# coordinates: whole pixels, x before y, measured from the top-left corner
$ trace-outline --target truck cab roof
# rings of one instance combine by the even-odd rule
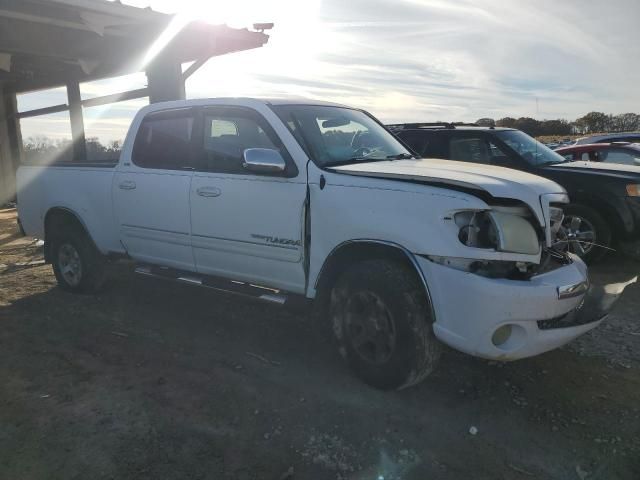
[[[479,131],[503,131],[514,130],[513,128],[501,127],[490,127],[471,124],[440,122],[435,122],[433,123],[415,123],[393,124],[388,124],[387,126],[390,130],[395,131],[420,130],[446,130]]]
[[[203,98],[162,102],[155,103],[144,107],[140,113],[147,113],[172,109],[184,108],[197,106],[218,105],[223,105],[244,106],[254,108],[259,105],[264,106],[291,105],[300,105],[329,106],[345,108],[352,108],[338,103],[296,97],[264,98],[248,97],[214,97],[212,98]]]

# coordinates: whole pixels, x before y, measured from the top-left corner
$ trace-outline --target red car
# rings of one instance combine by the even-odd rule
[[[618,142],[612,143],[601,143],[570,146],[556,149],[555,152],[561,155],[570,161],[588,161],[640,166],[640,144],[636,143]]]

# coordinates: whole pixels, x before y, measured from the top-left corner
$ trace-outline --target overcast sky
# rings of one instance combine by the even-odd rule
[[[450,120],[474,121],[481,117],[525,116],[574,119],[594,109],[611,113],[640,112],[640,0],[538,0],[534,2],[526,0],[236,0],[224,3],[192,0],[122,0],[131,5],[153,8],[168,13],[185,11],[215,23],[227,22],[233,26],[269,21],[275,22],[268,45],[260,49],[213,58],[187,82],[187,97],[295,95],[340,102],[367,109],[386,122]],[[87,110],[87,133],[105,140],[121,138],[132,115],[145,102],[130,102],[107,108]],[[22,123],[25,138],[39,132],[57,136],[68,136],[67,115],[61,114],[44,119],[31,119]],[[143,74],[118,80],[84,85],[83,96],[104,94],[145,85]],[[28,95],[20,99],[21,110],[66,102],[63,91]]]

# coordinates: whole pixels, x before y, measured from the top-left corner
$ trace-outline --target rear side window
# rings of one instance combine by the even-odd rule
[[[132,160],[135,165],[145,168],[176,170],[188,168],[192,166],[191,156],[194,119],[190,109],[185,110],[162,112],[148,115],[143,121],[138,131],[133,150]]]

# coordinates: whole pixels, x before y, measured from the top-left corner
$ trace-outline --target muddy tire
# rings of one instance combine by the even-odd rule
[[[436,367],[441,353],[441,345],[434,335],[432,327],[433,322],[431,304],[415,271],[400,262],[384,260],[366,260],[355,265],[340,277],[331,293],[329,313],[340,352],[358,377],[371,386],[385,390],[400,389],[419,383]]]
[[[565,218],[563,221],[563,228],[569,239],[568,247],[569,251],[581,257],[587,264],[591,264],[603,258],[609,251],[612,241],[612,235],[610,227],[604,218],[597,212],[591,208],[580,204],[570,204],[563,207]]]
[[[85,232],[77,227],[72,225],[61,229],[52,236],[50,250],[53,270],[59,286],[64,290],[76,293],[94,293],[100,290],[106,279],[106,261],[90,240]]]

